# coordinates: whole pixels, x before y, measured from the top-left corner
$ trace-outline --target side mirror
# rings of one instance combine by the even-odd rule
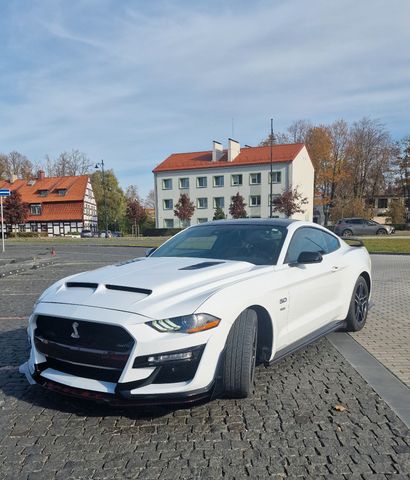
[[[323,258],[321,253],[319,252],[315,252],[303,251],[305,252],[301,252],[297,260],[298,265],[299,264],[307,264],[318,263],[322,262]]]
[[[157,248],[158,247],[154,247],[152,248],[146,249],[145,254],[146,257],[149,257]]]

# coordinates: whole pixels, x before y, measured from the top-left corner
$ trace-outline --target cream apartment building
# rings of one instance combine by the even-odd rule
[[[181,227],[179,219],[174,215],[174,209],[182,193],[187,194],[195,206],[195,211],[190,223],[195,224],[212,220],[216,207],[220,205],[228,219],[231,198],[239,192],[244,198],[248,218],[268,218],[270,214],[270,185],[271,151],[270,147],[241,147],[237,141],[229,138],[226,150],[221,143],[214,141],[212,150],[208,151],[172,154],[153,170],[155,182],[156,204],[156,228]],[[285,189],[297,187],[299,192],[308,199],[308,204],[304,205],[304,213],[294,215],[294,219],[313,220],[313,199],[314,169],[306,148],[303,144],[289,144],[287,145],[274,145],[272,149],[272,197],[280,195]],[[283,216],[274,211],[273,217]]]

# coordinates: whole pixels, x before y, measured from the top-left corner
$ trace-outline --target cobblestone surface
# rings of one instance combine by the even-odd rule
[[[325,339],[271,367],[258,367],[256,377],[256,392],[248,399],[237,401],[222,399],[189,408],[173,410],[132,408],[128,409],[115,409],[80,400],[69,399],[28,384],[18,372],[18,365],[27,358],[25,321],[15,317],[28,315],[35,297],[52,281],[65,275],[137,255],[136,249],[106,248],[85,252],[60,251],[53,266],[0,280],[0,299],[3,318],[0,322],[0,479],[73,479],[80,478],[111,479],[177,479],[235,478],[390,479],[410,478],[410,432],[385,403]],[[344,405],[345,411],[336,410],[336,405]]]
[[[351,335],[357,341],[390,370],[404,383],[410,387],[410,256],[382,255],[372,255],[373,288],[373,299],[374,305],[369,314],[368,320],[363,330]]]

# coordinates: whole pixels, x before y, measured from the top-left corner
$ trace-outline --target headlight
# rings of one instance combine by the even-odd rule
[[[194,333],[214,328],[219,325],[220,319],[211,315],[202,313],[200,314],[195,314],[165,319],[146,322],[146,324],[160,332]]]

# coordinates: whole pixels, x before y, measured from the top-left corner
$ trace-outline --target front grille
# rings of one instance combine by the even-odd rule
[[[35,348],[47,358],[47,366],[68,374],[105,381],[117,382],[125,366],[135,341],[128,332],[121,327],[117,326],[58,317],[39,315],[37,319],[37,326],[34,333]]]

